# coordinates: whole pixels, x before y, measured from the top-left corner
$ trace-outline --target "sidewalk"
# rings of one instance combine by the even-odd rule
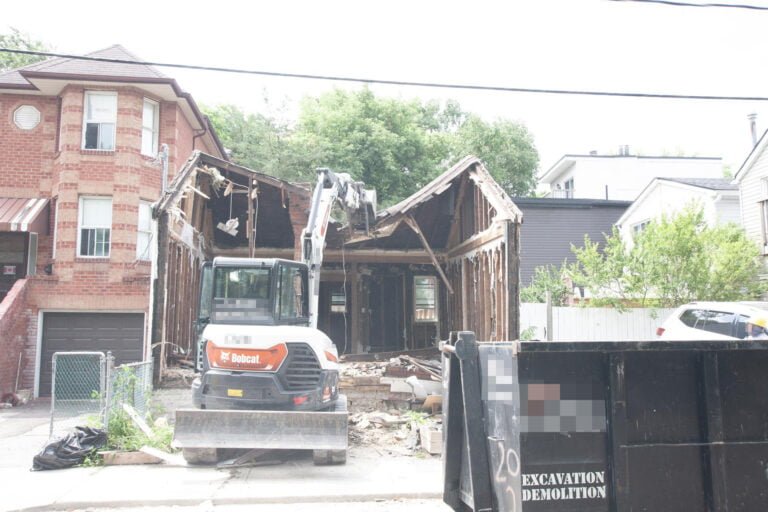
[[[63,510],[90,507],[110,508],[131,506],[198,505],[207,502],[217,505],[362,501],[403,498],[439,498],[442,493],[441,460],[435,457],[380,457],[373,451],[356,448],[350,450],[347,465],[315,467],[309,454],[277,466],[231,469],[161,465],[95,467],[36,472],[29,472],[33,457],[48,440],[47,403],[35,402],[22,407],[0,411],[0,479],[3,483],[0,499],[0,510]]]

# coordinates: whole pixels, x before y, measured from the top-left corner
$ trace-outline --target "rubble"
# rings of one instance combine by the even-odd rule
[[[373,361],[342,361],[340,372],[340,391],[349,397],[349,432],[351,445],[372,447],[381,454],[412,456],[422,452],[422,438],[425,443],[424,448],[428,453],[436,453],[435,443],[439,444],[442,418],[439,413],[442,400],[441,364],[439,360],[423,359],[406,354],[400,354],[385,360]]]
[[[393,409],[388,411],[358,412],[349,416],[349,436],[351,445],[372,447],[381,454],[400,455],[412,456],[422,452],[422,439],[426,439],[421,431],[439,432],[442,428],[442,417],[438,415],[429,415],[425,413],[416,411],[401,411]],[[435,453],[434,447],[425,445],[423,450],[429,453]]]

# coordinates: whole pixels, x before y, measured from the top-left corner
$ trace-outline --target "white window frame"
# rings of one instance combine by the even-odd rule
[[[633,238],[637,236],[643,232],[647,228],[651,221],[649,218],[644,220],[636,223],[632,225],[632,234]]]
[[[82,137],[81,146],[83,150],[94,151],[114,151],[116,146],[116,131],[118,103],[117,92],[113,91],[85,91],[83,106],[83,114]],[[109,96],[115,98],[115,111],[114,118],[110,121],[106,120],[88,119],[88,106],[89,98],[94,96]],[[100,146],[101,134],[101,124],[112,124],[112,136],[113,146],[109,148],[105,147],[90,148],[86,148],[86,136],[87,128],[89,123],[94,123],[99,124],[99,134],[96,146]]]
[[[142,155],[153,157],[157,156],[159,145],[159,120],[160,106],[159,102],[153,100],[148,98],[144,98],[142,108],[142,127],[141,150]],[[146,119],[145,113],[147,106],[151,106],[153,111],[153,115],[151,120]],[[149,148],[145,150],[145,146],[148,140]]]
[[[437,276],[431,275],[413,275],[413,309],[414,321],[417,323],[437,323],[439,320],[439,287],[437,279]],[[417,312],[416,293],[416,283],[417,279],[429,279],[433,281],[434,297],[434,318],[418,318]]]
[[[768,199],[764,199],[760,201],[759,200],[758,205],[760,210],[761,226],[761,233],[763,244],[763,254],[768,254]]]
[[[112,196],[80,196],[78,202],[78,218],[77,241],[77,258],[100,259],[109,258],[111,254],[112,230],[111,212],[108,226],[106,222],[98,222],[85,224],[83,219],[84,209],[84,202],[88,200],[110,200],[110,212],[113,206]],[[106,254],[98,255],[92,255],[82,254],[82,249],[81,245],[82,239],[82,229],[106,229],[109,233],[109,241],[106,247]]]
[[[140,201],[139,206],[137,222],[136,259],[142,261],[150,261],[152,257],[151,243],[152,241],[152,226],[151,203],[146,201]],[[148,224],[145,229],[142,229],[141,220],[142,216],[141,211],[143,207],[147,210],[146,215]],[[146,240],[142,247],[142,237]]]

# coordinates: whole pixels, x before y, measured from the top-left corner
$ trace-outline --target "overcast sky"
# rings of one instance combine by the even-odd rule
[[[408,1],[157,1],[134,0],[129,2],[38,0],[31,2],[3,2],[0,31],[12,26],[52,45],[58,52],[83,54],[119,43],[141,58],[152,61],[327,75],[338,75],[424,82],[442,82],[517,87],[697,94],[768,96],[768,68],[760,60],[768,19],[768,11],[718,8],[690,8],[601,0],[510,0],[494,2]],[[768,102],[716,102],[567,96],[376,86],[376,94],[423,99],[457,98],[464,108],[491,120],[499,116],[523,122],[533,134],[544,171],[565,153],[615,153],[619,145],[629,145],[632,151],[647,155],[722,156],[735,173],[752,147],[747,114],[757,112],[759,134],[768,126]],[[160,68],[203,104],[232,103],[250,111],[265,111],[264,93],[276,104],[285,103],[287,116],[295,115],[297,102],[304,94],[316,95],[333,87],[352,88],[360,86],[322,81],[271,78]],[[750,0],[753,5],[768,5],[765,0]]]

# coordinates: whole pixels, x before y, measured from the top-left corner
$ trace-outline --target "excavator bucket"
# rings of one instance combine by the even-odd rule
[[[347,428],[347,412],[320,412],[182,409],[176,411],[174,438],[175,444],[187,451],[187,449],[287,449],[310,450],[346,450],[348,437]]]

